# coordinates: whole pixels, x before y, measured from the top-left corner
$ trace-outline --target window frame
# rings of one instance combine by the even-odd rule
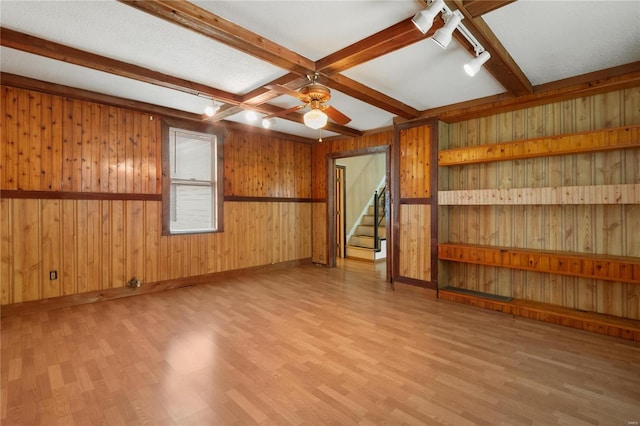
[[[223,149],[226,132],[222,129],[210,123],[196,122],[186,120],[170,119],[164,118],[162,122],[161,130],[162,174],[162,235],[192,235],[224,232],[223,202],[224,198],[224,172]],[[215,182],[212,187],[215,192],[214,197],[213,215],[215,216],[215,229],[198,231],[171,231],[171,168],[170,133],[171,129],[208,134],[215,137],[215,150],[214,159],[216,167]]]

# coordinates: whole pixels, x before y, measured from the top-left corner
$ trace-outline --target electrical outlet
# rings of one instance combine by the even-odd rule
[[[50,280],[57,280],[58,276],[56,269],[49,272]]]

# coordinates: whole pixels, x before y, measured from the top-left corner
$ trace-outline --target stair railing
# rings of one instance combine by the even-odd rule
[[[386,193],[386,187],[383,187],[378,195],[378,191],[374,191],[374,235],[375,251],[379,252],[381,249],[379,233],[379,227],[381,223],[385,218],[386,214],[386,199],[385,201]]]

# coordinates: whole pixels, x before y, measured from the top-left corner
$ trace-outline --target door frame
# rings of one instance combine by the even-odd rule
[[[392,154],[391,145],[382,145],[373,147],[331,153],[326,155],[327,197],[326,225],[327,235],[327,257],[327,267],[335,267],[337,251],[335,243],[336,239],[335,194],[335,175],[336,159],[374,154],[385,154],[385,169],[388,195],[385,201],[385,207],[386,213],[385,218],[387,230],[393,221],[394,214],[393,191],[394,185],[392,179],[391,169],[393,162],[391,156]],[[391,282],[392,273],[395,267],[392,254],[393,240],[393,233],[387,232],[386,257],[387,281]]]
[[[341,189],[339,196],[336,192],[336,196],[343,198],[340,204],[342,207],[340,214],[342,223],[341,230],[342,237],[342,241],[339,242],[338,247],[340,247],[342,252],[339,257],[343,258],[346,257],[346,221],[345,217],[346,207],[346,190],[345,186],[346,180],[346,166],[336,164],[334,171],[337,175],[337,170],[341,170],[342,186],[340,186],[340,191]],[[334,214],[337,215],[337,209],[334,209]],[[335,191],[337,192],[338,185],[336,183],[336,187]],[[341,224],[336,223],[336,228]],[[338,239],[338,235],[336,235],[336,242]],[[338,203],[336,201],[336,207],[338,207]]]

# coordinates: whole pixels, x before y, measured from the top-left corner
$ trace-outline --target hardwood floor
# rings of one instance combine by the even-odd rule
[[[129,425],[366,424],[543,425],[635,425],[640,419],[640,344],[628,341],[435,300],[429,292],[399,286],[395,292],[382,280],[385,267],[344,260],[335,270],[309,264],[286,270],[248,274],[214,283],[118,300],[2,319],[1,380],[1,425]]]

